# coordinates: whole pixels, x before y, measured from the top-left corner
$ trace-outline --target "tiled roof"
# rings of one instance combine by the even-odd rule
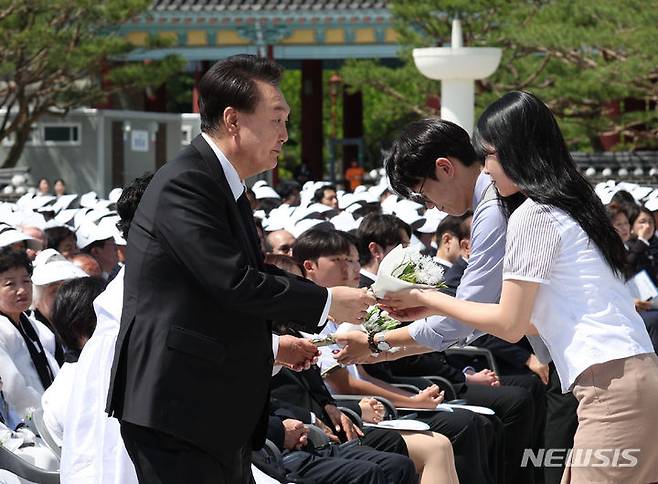
[[[160,11],[215,11],[242,12],[275,11],[279,12],[290,11],[320,11],[343,10],[384,9],[387,5],[388,1],[372,0],[154,0],[151,10]]]

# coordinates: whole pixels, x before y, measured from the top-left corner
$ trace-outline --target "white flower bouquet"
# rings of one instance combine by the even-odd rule
[[[388,312],[376,306],[372,306],[368,308],[366,318],[363,323],[358,325],[347,323],[341,323],[335,333],[318,337],[311,339],[311,342],[318,347],[327,346],[337,344],[335,338],[337,334],[353,331],[361,331],[367,333],[386,331],[394,329],[400,325],[399,321],[391,317]]]
[[[422,255],[415,249],[398,245],[381,261],[375,282],[371,287],[377,297],[382,298],[388,293],[414,287],[435,288],[439,289],[446,286],[443,282],[444,273],[442,268],[429,257]]]

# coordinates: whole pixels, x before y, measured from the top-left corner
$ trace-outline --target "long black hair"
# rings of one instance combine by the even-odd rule
[[[607,263],[615,273],[622,276],[625,272],[626,258],[623,244],[610,222],[603,205],[590,184],[579,172],[572,159],[557,123],[548,107],[538,98],[530,93],[517,91],[508,93],[487,107],[479,119],[473,138],[474,147],[482,159],[494,149],[505,173],[524,195],[538,203],[554,206],[564,211],[578,223],[600,250]]]

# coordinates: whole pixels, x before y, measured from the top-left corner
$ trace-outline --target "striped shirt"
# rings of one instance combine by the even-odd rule
[[[600,251],[577,222],[562,210],[527,199],[509,218],[503,273],[503,279],[535,282],[540,284],[534,305],[531,319],[549,350],[562,384],[562,391],[566,393],[580,374],[592,365],[654,351],[642,319],[635,310],[632,298],[622,279],[611,270]]]

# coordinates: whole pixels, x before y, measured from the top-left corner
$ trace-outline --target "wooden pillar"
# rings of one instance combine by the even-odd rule
[[[167,112],[167,93],[166,84],[163,84],[157,88],[153,89],[153,88],[146,89],[144,97],[144,110],[148,112]]]
[[[301,118],[300,122],[301,130],[301,151],[302,163],[306,163],[310,169],[312,178],[316,180],[322,179],[323,173],[323,149],[324,145],[323,126],[323,96],[322,89],[323,85],[322,72],[322,60],[303,60],[301,64],[302,73],[301,86]]]
[[[199,83],[201,79],[205,73],[210,67],[210,62],[206,61],[201,61],[199,64],[198,62],[194,72],[194,82],[192,94],[192,104],[191,108],[193,113],[198,113],[199,111],[198,105],[199,97]]]
[[[112,84],[109,79],[109,75],[111,71],[111,67],[108,62],[103,62],[100,73],[100,77],[101,89],[103,92],[107,92],[111,90]],[[113,108],[111,97],[108,95],[104,101],[95,104],[95,109],[111,109]]]
[[[354,138],[363,138],[363,104],[362,93],[359,91],[349,95],[347,85],[343,91],[343,139]],[[343,172],[338,174],[341,179],[344,174],[344,170],[349,167],[352,160],[359,160],[357,145],[344,145],[343,150]]]

